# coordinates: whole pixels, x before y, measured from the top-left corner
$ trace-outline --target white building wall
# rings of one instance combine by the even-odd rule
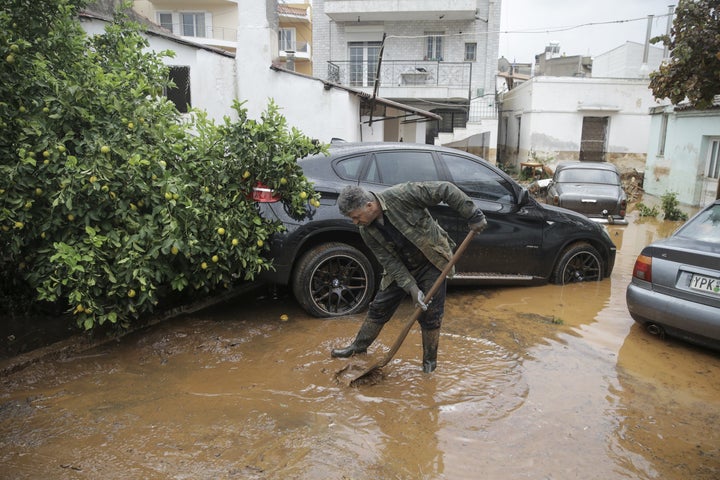
[[[544,77],[535,77],[502,96],[501,129],[507,123],[507,132],[502,132],[499,138],[502,161],[517,164],[521,162],[536,159],[551,163],[562,160],[578,160],[580,151],[583,117],[609,117],[606,147],[606,159],[615,163],[622,169],[643,169],[646,156],[650,122],[649,109],[659,104],[653,97],[646,80]]]
[[[297,128],[306,135],[328,143],[334,136],[350,141],[358,141],[362,138],[358,115],[359,107],[359,98],[343,90],[335,89],[324,90],[322,82],[315,79],[276,70],[270,69],[277,47],[277,32],[269,25],[265,2],[245,0],[241,2],[239,13],[238,38],[239,45],[253,45],[237,56],[237,98],[245,103],[249,118],[259,119],[262,113],[267,109],[268,102],[271,97],[279,107],[289,126]]]
[[[665,111],[652,115],[651,126],[652,133],[648,148],[648,156],[645,171],[643,188],[646,192],[659,197],[667,193],[676,193],[679,201],[684,204],[694,206],[702,206],[714,199],[718,186],[718,179],[706,180],[708,157],[708,150],[711,141],[720,138],[720,113],[714,109],[699,111],[693,110],[677,111],[672,107],[666,107]],[[665,131],[662,130],[662,114],[667,115],[667,125]],[[660,139],[664,136],[664,151],[659,153]]]
[[[176,42],[160,36],[145,34],[151,46],[145,50],[158,52],[168,50],[175,52],[175,56],[171,58],[165,57],[164,64],[172,66],[190,66],[191,107],[207,111],[209,118],[219,121],[225,116],[234,117],[235,113],[232,108],[232,104],[235,97],[235,59],[227,55],[191,45]],[[107,22],[97,19],[84,18],[81,24],[88,35],[95,35],[104,33]]]
[[[624,44],[609,51],[599,55],[593,58],[592,74],[592,78],[647,78],[649,73],[658,69],[662,61],[663,57],[664,49],[656,46],[649,46],[647,64],[643,69],[642,64],[644,52],[644,44],[629,41]]]

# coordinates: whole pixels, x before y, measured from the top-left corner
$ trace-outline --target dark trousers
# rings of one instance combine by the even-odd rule
[[[408,296],[407,292],[398,286],[394,281],[390,286],[378,292],[369,306],[367,320],[373,323],[384,324],[389,321],[403,300]],[[429,330],[440,328],[444,311],[444,305],[446,294],[446,280],[444,280],[438,290],[432,298],[427,310],[421,313],[417,319],[422,329]],[[415,271],[411,272],[418,286],[424,293],[428,293],[441,272],[429,262]]]

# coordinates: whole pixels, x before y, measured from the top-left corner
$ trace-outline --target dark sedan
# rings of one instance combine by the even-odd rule
[[[576,211],[585,215],[593,220],[615,224],[627,224],[625,219],[627,202],[626,195],[622,187],[619,172],[613,164],[604,162],[574,162],[560,162],[557,166],[547,191],[547,203]]]
[[[666,334],[720,350],[720,200],[716,200],[696,215],[668,238],[653,243],[643,249],[634,266],[632,280],[626,291],[627,307],[633,319],[647,328],[649,332],[661,336]]]
[[[530,197],[527,191],[499,169],[480,158],[457,150],[430,145],[402,143],[339,143],[331,146],[329,156],[319,155],[298,160],[305,174],[321,195],[320,207],[309,207],[306,218],[293,218],[280,200],[261,204],[264,216],[283,222],[287,231],[272,238],[271,253],[275,270],[263,276],[266,281],[281,285],[290,285],[297,300],[310,314],[322,317],[352,314],[364,309],[372,298],[381,269],[360,238],[357,227],[339,213],[336,201],[343,186],[357,184],[376,192],[400,182],[449,180],[466,192],[487,216],[488,228],[480,235],[476,236],[456,268],[457,272],[451,282],[484,285],[530,285],[600,280],[610,275],[614,265],[616,248],[603,227],[574,212],[560,208],[540,204]],[[431,209],[431,214],[458,244],[468,232],[466,223],[449,206],[441,204]]]

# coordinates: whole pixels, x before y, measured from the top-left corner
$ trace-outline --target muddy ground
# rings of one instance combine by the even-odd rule
[[[441,339],[438,370],[429,375],[421,373],[420,331],[414,328],[378,383],[353,389],[336,380],[335,373],[345,365],[362,366],[377,359],[391,345],[412,308],[406,303],[366,355],[349,360],[330,359],[329,350],[352,339],[363,316],[321,320],[305,315],[289,296],[245,295],[215,307],[158,324],[115,341],[58,356],[49,356],[2,375],[0,401],[0,479],[128,479],[375,479],[720,479],[720,354],[669,339],[653,337],[633,323],[625,306],[625,290],[637,252],[654,238],[668,235],[678,224],[632,217],[631,225],[608,227],[620,251],[612,278],[598,283],[524,288],[450,288]]]

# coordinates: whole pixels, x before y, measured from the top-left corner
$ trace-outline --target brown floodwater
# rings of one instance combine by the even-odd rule
[[[329,349],[351,341],[363,316],[324,320],[308,317],[287,295],[278,298],[246,296],[220,306],[159,324],[110,343],[56,359],[48,358],[3,376],[0,400],[0,477],[11,479],[503,479],[720,479],[720,354],[676,341],[654,337],[635,325],[626,310],[625,293],[635,257],[644,244],[670,233],[679,225],[663,221],[631,219],[631,225],[608,227],[620,250],[612,278],[598,283],[524,288],[450,288],[441,339],[438,369],[431,375],[422,374],[420,330],[414,328],[377,383],[352,389],[336,379],[335,373],[345,365],[367,366],[391,346],[412,309],[405,303],[366,355],[347,360],[330,358]]]

